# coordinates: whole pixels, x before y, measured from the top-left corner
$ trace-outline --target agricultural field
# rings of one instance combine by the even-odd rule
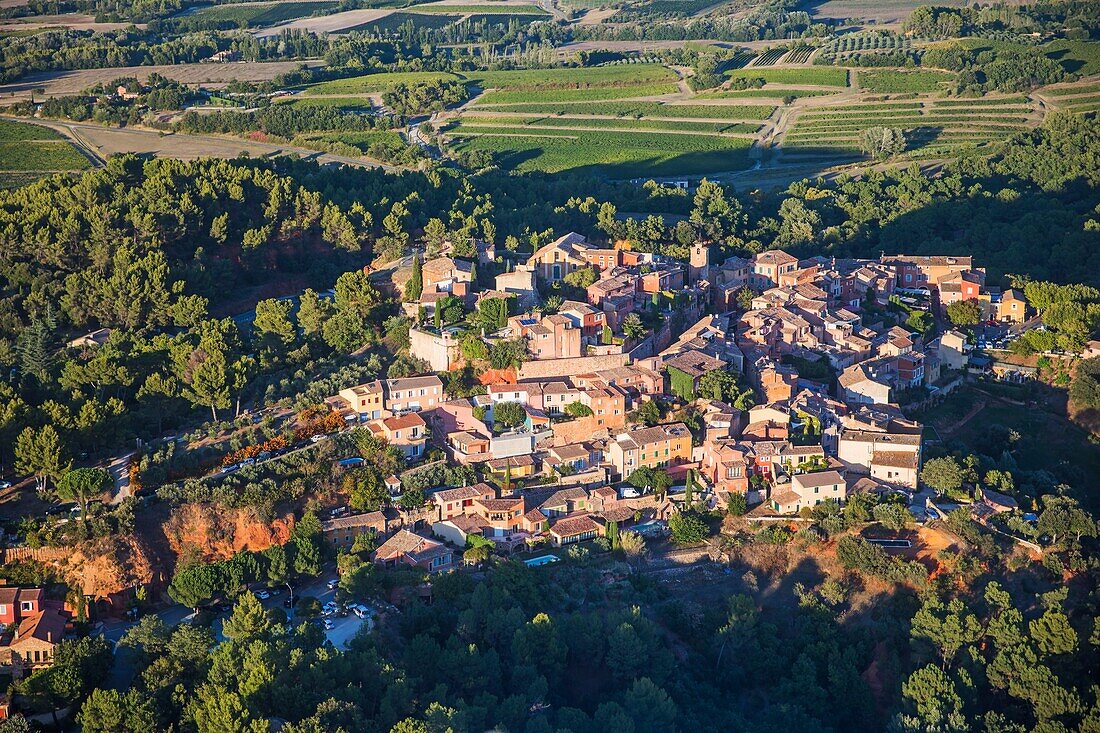
[[[900,52],[907,52],[913,50],[916,39],[885,31],[876,30],[844,35],[833,39],[822,47],[819,56],[822,60],[830,63],[838,59],[858,58],[864,54],[878,54]]]
[[[728,71],[725,74],[727,78],[763,79],[766,83],[798,85],[844,87],[848,86],[848,70],[843,68],[823,67],[799,68],[775,68],[761,69],[754,67]]]
[[[716,120],[763,120],[771,116],[775,106],[710,104],[704,105],[662,103],[649,101],[627,102],[608,102],[522,103],[480,108],[496,112],[513,112],[552,115],[563,115],[576,114],[611,117],[628,117],[643,118],[648,117]]]
[[[213,22],[232,22],[241,27],[259,28],[274,25],[299,18],[331,10],[337,7],[339,3],[322,1],[318,2],[254,3],[207,7],[190,14],[193,17]]]
[[[763,67],[775,65],[787,52],[786,46],[782,48],[773,49],[766,51],[757,57],[753,63],[753,67]]]
[[[477,105],[490,105],[522,103],[591,102],[659,96],[676,93],[678,90],[675,84],[649,84],[645,85],[620,87],[614,86],[573,89],[516,90],[490,91],[478,98]]]
[[[275,104],[286,104],[293,107],[321,107],[338,109],[343,111],[364,113],[372,111],[374,107],[370,99],[362,97],[319,97],[315,98],[305,97],[286,97],[276,100]]]
[[[0,119],[0,175],[12,182],[24,181],[51,172],[81,170],[90,167],[89,161],[61,135],[54,130],[38,125]]]
[[[446,72],[388,72],[331,80],[310,86],[303,92],[307,96],[374,94],[385,92],[400,84],[408,85],[433,81],[449,81],[458,80],[459,76]]]
[[[679,78],[673,71],[659,64],[637,64],[608,66],[589,68],[567,68],[474,72],[464,75],[468,80],[485,89],[518,90],[583,89],[594,87],[622,87],[674,82]]]
[[[792,97],[796,98],[826,96],[840,93],[840,89],[803,89],[765,86],[761,89],[733,90],[721,90],[704,92],[696,95],[694,99],[771,99],[780,100],[786,97]]]
[[[541,116],[509,116],[469,114],[462,117],[463,128],[471,128],[483,126],[494,127],[512,127],[521,126],[525,129],[559,128],[572,129],[608,129],[622,131],[641,130],[725,134],[754,135],[760,128],[760,124],[692,121],[682,121],[651,119]]]
[[[393,32],[409,23],[418,28],[440,29],[461,19],[461,14],[429,13],[425,14],[415,13],[407,10],[399,12],[382,11],[384,15],[361,23],[343,27],[330,31],[343,34],[362,31],[368,31],[374,33],[384,33]],[[362,11],[347,11],[353,13]]]
[[[1100,74],[1100,42],[1083,41],[1056,40],[1043,47],[1046,56],[1058,62],[1066,72],[1086,76]]]
[[[955,75],[943,72],[924,70],[908,70],[880,69],[868,70],[864,69],[858,72],[858,83],[860,88],[868,92],[883,93],[924,93],[942,90],[942,85],[953,80]]]
[[[540,129],[525,132],[522,126],[500,128],[469,126],[461,122],[444,131],[458,151],[482,150],[494,153],[505,167],[521,171],[555,172],[566,171],[589,171],[617,178],[632,178],[640,175],[667,176],[699,174],[727,170],[739,170],[748,167],[751,139],[703,134],[673,134],[653,132],[616,132],[593,130],[558,130]]]
[[[901,129],[907,138],[907,154],[922,156],[971,147],[1004,139],[1034,124],[1035,118],[1030,102],[1023,96],[969,100],[942,100],[931,98],[903,102],[855,104],[807,109],[797,115],[792,127],[782,135],[781,148],[786,150],[859,151],[861,133],[869,127],[882,126]]]
[[[380,143],[391,146],[403,146],[405,142],[401,135],[396,131],[376,130],[374,131],[346,132],[335,132],[309,136],[310,138],[326,142],[338,142],[357,148],[366,153],[372,145]]]
[[[471,15],[538,15],[545,16],[549,14],[535,4],[473,4],[466,5],[437,3],[416,5],[406,8],[404,12],[418,14],[448,14]]]

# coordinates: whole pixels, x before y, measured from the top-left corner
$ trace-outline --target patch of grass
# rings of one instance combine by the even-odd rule
[[[594,173],[619,177],[634,177],[638,175],[680,175],[744,169],[749,166],[748,151],[751,141],[743,138],[720,137],[712,135],[682,135],[642,132],[619,133],[599,131],[539,130],[526,133],[515,128],[480,128],[464,130],[460,124],[457,129],[448,132],[459,150],[484,150],[496,153],[504,167],[519,171],[558,172],[568,170],[589,170]]]
[[[81,170],[90,167],[88,160],[66,141],[28,141],[14,142],[0,142],[0,171],[16,172]]]
[[[848,69],[832,67],[793,68],[792,69],[778,68],[759,69],[755,68],[739,69],[726,72],[727,78],[745,78],[749,79],[762,78],[766,83],[844,87],[848,86]]]
[[[34,172],[26,173],[0,172],[0,190],[5,190],[22,187],[30,184],[43,177],[47,174]]]
[[[396,72],[382,73],[332,80],[310,86],[305,90],[304,95],[332,95],[378,93],[387,91],[399,84],[408,85],[433,81],[458,80],[457,76],[447,72],[433,72]]]
[[[39,125],[8,120],[0,119],[0,142],[26,141],[37,140],[64,140],[64,136],[52,129]]]
[[[858,76],[859,85],[864,90],[881,93],[932,92],[940,89],[940,85],[953,79],[954,75],[942,72],[923,70],[905,71],[886,69],[876,69],[874,70],[861,70]]]

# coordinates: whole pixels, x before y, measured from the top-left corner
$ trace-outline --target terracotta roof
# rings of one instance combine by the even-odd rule
[[[633,518],[635,510],[628,506],[621,506],[605,510],[600,516],[606,521],[623,522]]]
[[[372,527],[384,530],[386,525],[386,519],[384,514],[380,511],[356,514],[336,517],[322,522],[322,531],[329,531],[341,529],[364,527]]]
[[[769,250],[755,255],[753,259],[754,263],[759,264],[788,264],[793,262],[797,262],[797,258],[781,250]]]
[[[62,639],[65,627],[68,621],[68,616],[60,611],[54,610],[46,610],[24,620],[17,629],[12,645],[17,644],[27,638],[33,638],[50,643],[59,643]]]
[[[492,471],[502,471],[509,467],[520,467],[533,466],[535,461],[532,455],[528,454],[490,460],[487,464]]]
[[[559,537],[565,537],[574,536],[590,532],[598,531],[599,527],[588,514],[564,518],[555,523],[550,530],[551,533]]]
[[[449,549],[440,542],[422,536],[405,529],[401,529],[375,551],[375,558],[393,559],[408,555],[414,562],[418,562],[451,553]]]
[[[495,491],[487,483],[481,482],[474,485],[441,490],[431,494],[431,499],[438,503],[449,502],[468,499],[472,499],[486,496],[491,497],[495,495]]]
[[[772,496],[772,501],[776,502],[781,505],[787,505],[801,501],[801,496],[792,490],[787,490],[773,497]]]
[[[427,425],[418,413],[413,412],[398,416],[386,418],[382,421],[388,430],[398,430],[413,427],[423,427]]]
[[[871,464],[883,466],[913,469],[917,469],[917,455],[915,452],[901,451],[886,451],[876,450],[871,460]]]
[[[792,478],[792,482],[804,488],[811,488],[838,484],[845,485],[845,480],[841,474],[836,471],[822,471],[806,474],[797,474]]]
[[[401,390],[432,387],[442,387],[442,381],[436,374],[425,375],[392,379],[386,380],[385,384],[388,390]]]
[[[490,499],[479,499],[477,503],[488,511],[507,511],[523,505],[523,497],[510,497],[512,498]]]

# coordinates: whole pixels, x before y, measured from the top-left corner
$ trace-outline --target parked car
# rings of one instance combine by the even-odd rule
[[[319,442],[325,438],[325,436],[320,434],[310,436],[310,442],[315,443]]]
[[[0,490],[9,489],[12,485],[13,484],[9,481],[0,481]]]
[[[334,628],[334,624],[331,620],[326,618],[322,620],[322,625],[325,630],[331,630]]]
[[[270,598],[270,593],[266,590],[261,590],[255,595],[261,600],[266,600]]]
[[[636,489],[627,487],[620,490],[622,498],[637,498],[641,496],[640,492]]]
[[[325,584],[329,590],[334,590],[338,587],[339,583],[339,579],[331,579]]]
[[[355,604],[351,606],[351,610],[357,617],[361,619],[365,618],[369,615],[370,611],[367,607],[361,604]]]

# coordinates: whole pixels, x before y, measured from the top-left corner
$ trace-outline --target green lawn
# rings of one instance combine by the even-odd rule
[[[954,75],[942,72],[923,70],[907,71],[884,69],[860,70],[858,77],[860,87],[867,91],[882,93],[889,93],[932,92],[941,89],[940,85],[953,79]]]
[[[305,91],[305,95],[335,95],[379,93],[389,90],[398,84],[408,85],[431,81],[458,80],[459,76],[446,72],[436,72],[388,72],[331,80],[310,86]]]
[[[745,78],[750,79],[761,78],[767,83],[798,85],[810,85],[844,87],[848,86],[848,70],[834,67],[788,68],[752,68],[738,69],[726,72],[726,76],[731,79],[738,78]]]
[[[0,142],[0,171],[19,172],[44,171],[64,171],[84,169],[90,167],[89,161],[69,143],[61,140],[52,141],[28,141],[14,142],[8,141]]]
[[[459,150],[486,150],[496,154],[504,167],[522,172],[552,172],[585,170],[618,178],[630,178],[640,176],[670,176],[744,169],[750,165],[747,154],[751,141],[747,139],[701,135],[681,135],[644,132],[615,132],[559,130],[537,130],[526,133],[515,128],[464,128],[461,124],[448,132]]]

